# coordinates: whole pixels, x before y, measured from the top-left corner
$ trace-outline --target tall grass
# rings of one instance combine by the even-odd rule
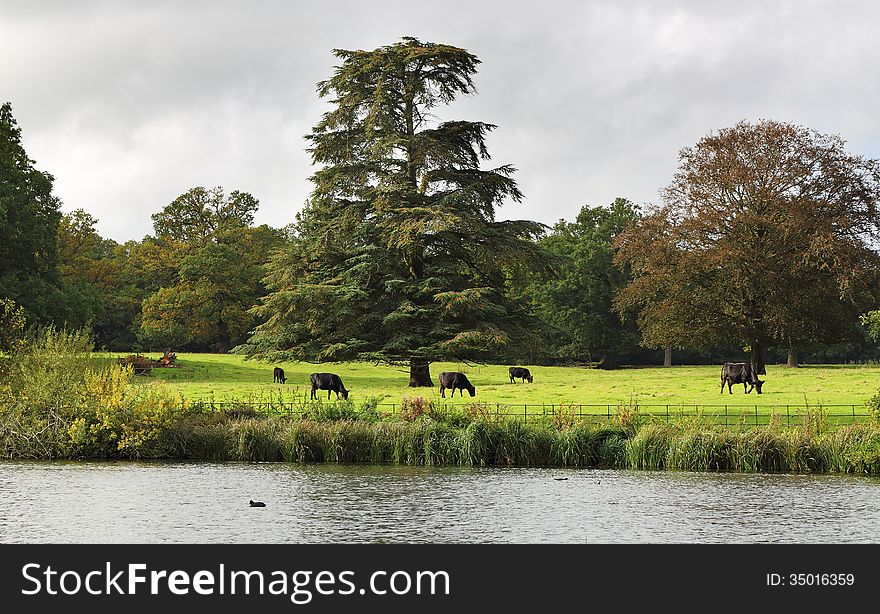
[[[741,429],[689,422],[647,423],[630,432],[618,425],[592,425],[580,422],[561,429],[519,422],[474,421],[460,427],[433,421],[312,421],[274,417],[259,419],[224,418],[210,423],[198,418],[170,433],[166,448],[171,458],[214,460],[375,463],[420,465],[600,467],[702,471],[776,472],[827,472],[880,474],[880,428],[870,424],[856,424],[817,433],[805,428],[766,427]]]
[[[581,422],[558,429],[551,425],[506,421],[475,420],[460,426],[432,420],[407,421],[395,419],[377,421],[292,419],[284,416],[237,417],[219,414],[185,414],[160,430],[157,436],[121,449],[115,446],[67,447],[54,449],[51,455],[40,456],[35,448],[25,448],[27,456],[17,454],[7,432],[0,435],[4,455],[9,458],[161,458],[215,461],[266,461],[403,464],[418,465],[606,467],[640,469],[669,469],[693,471],[788,472],[828,472],[880,474],[880,426],[864,423],[818,432],[806,428],[766,427],[740,429],[690,421],[646,423],[633,430],[613,424],[598,425]]]

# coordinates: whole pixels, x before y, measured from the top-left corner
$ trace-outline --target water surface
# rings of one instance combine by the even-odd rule
[[[795,542],[800,543],[876,542],[880,524],[880,479],[834,475],[767,475],[532,468],[436,468],[393,466],[212,463],[0,462],[0,542],[222,543],[465,542],[645,543],[692,542],[735,543]],[[249,508],[250,498],[267,502],[267,508]]]

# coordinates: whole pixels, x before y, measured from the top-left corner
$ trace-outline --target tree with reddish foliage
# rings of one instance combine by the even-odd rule
[[[797,348],[802,343],[844,340],[855,328],[859,313],[878,305],[880,298],[880,211],[880,162],[846,152],[843,139],[787,123],[760,121],[719,130],[680,152],[680,166],[670,185],[662,193],[663,203],[626,230],[618,240],[617,263],[630,265],[634,279],[615,298],[619,312],[635,312],[648,347],[706,347],[736,342],[746,347],[759,374],[765,373],[765,349],[774,342],[789,346],[789,366],[797,366]]]

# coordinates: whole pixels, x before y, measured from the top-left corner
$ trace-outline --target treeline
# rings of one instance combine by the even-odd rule
[[[98,220],[81,208],[65,214],[58,199],[52,195],[53,176],[37,170],[21,145],[20,132],[7,102],[0,110],[0,296],[21,306],[28,323],[90,329],[98,348],[121,351],[170,347],[196,351],[225,352],[244,341],[257,320],[249,311],[266,291],[262,283],[263,267],[273,249],[285,243],[284,231],[252,223],[259,204],[251,194],[235,191],[227,195],[222,188],[191,188],[153,215],[153,232],[142,239],[120,243],[101,236],[95,228]]]
[[[623,364],[696,363],[743,359],[747,352],[761,373],[766,362],[836,362],[877,360],[880,329],[880,162],[846,153],[841,139],[780,122],[741,123],[712,133],[680,153],[679,168],[657,206],[642,207],[625,199],[582,208],[575,219],[548,227],[530,220],[496,220],[497,205],[522,199],[511,164],[488,168],[487,135],[497,127],[486,122],[435,120],[443,105],[475,91],[473,79],[479,60],[464,49],[409,39],[371,51],[335,50],[340,63],[317,90],[333,104],[307,137],[315,170],[312,198],[285,229],[253,225],[258,199],[244,192],[194,187],[157,210],[151,235],[121,244],[98,235],[95,219],[82,209],[63,214],[49,174],[37,170],[22,146],[10,104],[0,107],[0,292],[6,329],[22,315],[31,323],[91,329],[96,346],[118,351],[163,349],[241,353],[273,360],[367,360],[409,365],[411,386],[431,385],[430,363],[438,360],[588,363],[608,368]]]

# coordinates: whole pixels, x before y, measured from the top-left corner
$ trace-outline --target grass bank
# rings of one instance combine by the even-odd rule
[[[54,449],[50,444],[21,454],[14,437],[5,432],[0,439],[0,449],[6,458],[92,458],[115,459],[150,458],[210,461],[313,462],[427,465],[595,467],[703,471],[774,472],[826,472],[880,474],[880,426],[874,423],[855,424],[827,430],[804,426],[789,428],[773,424],[757,428],[721,427],[691,418],[664,423],[617,416],[606,424],[579,422],[564,425],[476,419],[435,420],[425,414],[409,420],[398,417],[375,419],[294,419],[278,416],[237,416],[197,413],[180,416],[151,431],[151,437],[127,443],[105,435],[100,442],[69,442]]]

